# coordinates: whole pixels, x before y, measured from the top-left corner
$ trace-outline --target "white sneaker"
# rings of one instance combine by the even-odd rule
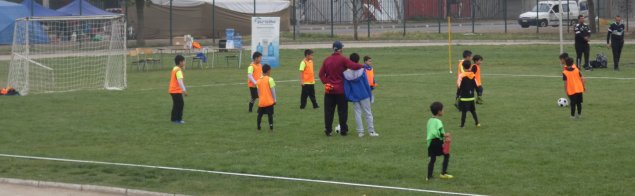
[[[375,137],[379,136],[379,134],[375,132],[372,132],[368,134],[371,135],[369,136]]]
[[[364,133],[358,133],[358,137],[361,137],[359,138],[364,137]]]

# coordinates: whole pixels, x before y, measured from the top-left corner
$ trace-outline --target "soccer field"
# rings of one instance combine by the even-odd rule
[[[218,67],[211,69],[194,69],[190,61],[185,73],[189,96],[185,98],[184,125],[176,125],[169,121],[172,103],[167,91],[169,73],[168,69],[139,72],[130,67],[128,74],[128,89],[121,91],[83,91],[49,94],[33,94],[22,97],[0,97],[0,154],[24,155],[175,167],[347,182],[488,195],[630,195],[634,193],[635,172],[633,103],[635,78],[635,46],[626,45],[622,57],[621,72],[615,72],[610,68],[583,72],[587,82],[582,120],[569,119],[569,109],[556,106],[557,98],[565,97],[556,44],[529,46],[454,46],[452,68],[454,72],[462,50],[469,49],[485,58],[482,68],[485,104],[476,106],[482,128],[476,128],[469,114],[465,129],[459,129],[460,113],[452,106],[456,89],[456,73],[448,74],[447,47],[343,49],[347,55],[353,52],[373,56],[378,87],[374,92],[377,99],[372,106],[378,137],[339,136],[325,137],[323,130],[323,109],[299,109],[300,90],[298,64],[303,57],[302,50],[281,50],[281,67],[272,70],[272,76],[277,82],[278,102],[275,111],[273,132],[256,130],[256,114],[247,112],[249,93],[246,83],[246,68]],[[370,188],[175,171],[23,159],[0,157],[0,177],[4,177],[114,186],[183,194],[207,195],[414,195],[423,193]],[[452,156],[448,172],[456,177],[451,180],[434,179],[426,182],[427,160],[425,125],[430,115],[429,106],[434,100],[444,102],[446,112],[442,120],[447,130],[453,134]],[[326,50],[316,50],[316,76],[323,59],[331,53]],[[315,88],[318,101],[323,106],[323,88],[319,81]],[[172,56],[166,55],[161,62],[165,68],[173,66]],[[599,50],[610,56],[610,50],[592,46],[592,59]],[[354,127],[353,108],[349,103],[349,126]],[[440,173],[441,161],[436,161],[435,178]],[[570,45],[566,50],[574,51]]]

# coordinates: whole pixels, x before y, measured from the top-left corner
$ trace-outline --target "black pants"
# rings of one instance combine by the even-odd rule
[[[348,109],[348,102],[344,94],[325,94],[324,99],[324,107],[325,129],[325,133],[330,135],[332,131],[332,127],[334,116],[335,108],[337,107],[340,128],[341,128],[340,135],[346,135],[348,131],[347,121]]]
[[[475,123],[475,124],[479,124],[478,118],[476,112],[475,106],[475,102],[473,101],[460,101],[459,103],[459,107],[462,113],[461,116],[461,127],[464,127],[465,122],[466,118],[466,113],[469,111],[472,115],[474,119]]]
[[[582,67],[587,68],[589,65],[589,58],[590,48],[588,43],[580,43],[576,42],[575,44],[576,54],[576,64],[579,69],[581,67],[582,55],[584,55],[584,66]]]
[[[184,105],[183,95],[181,93],[178,93],[174,94],[170,94],[172,98],[173,102],[173,105],[171,115],[171,121],[181,121],[183,113]]]
[[[616,41],[612,42],[612,49],[614,65],[614,69],[617,70],[619,69],[619,63],[621,55],[621,53],[624,43],[624,41]]]
[[[573,95],[570,95],[569,97],[571,104],[570,106],[571,110],[571,115],[572,117],[575,116],[575,111],[577,107],[578,116],[579,115],[581,115],[583,98],[583,94],[581,93],[577,93]]]
[[[249,87],[250,93],[251,98],[249,104],[249,110],[247,111],[252,112],[252,109],[254,105],[256,99],[258,99],[258,92],[256,87]]]
[[[427,177],[431,179],[433,171],[434,170],[434,166],[436,159],[437,156],[443,155],[444,157],[442,168],[442,174],[447,174],[448,164],[449,164],[450,154],[443,154],[442,152],[442,148],[443,142],[439,139],[433,139],[431,142],[430,146],[428,148],[430,160],[429,159]]]
[[[263,115],[267,113],[269,125],[270,129],[273,129],[273,122],[274,106],[272,105],[273,106],[263,107],[258,107],[257,126],[259,130],[261,127],[261,120]]]
[[[315,97],[315,93],[314,84],[306,84],[302,86],[301,99],[301,103],[300,108],[303,109],[306,107],[307,99],[309,97],[313,105],[313,108],[318,108],[318,105]]]

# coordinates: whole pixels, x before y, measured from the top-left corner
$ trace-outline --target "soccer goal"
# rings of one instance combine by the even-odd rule
[[[48,17],[33,17],[17,19],[15,25],[8,79],[8,85],[16,89],[20,94],[75,91],[75,90],[94,89],[122,90],[127,87],[126,74],[126,39],[125,35],[126,25],[123,15],[115,16],[82,16]]]

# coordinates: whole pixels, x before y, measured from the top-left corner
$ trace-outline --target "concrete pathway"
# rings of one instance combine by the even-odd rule
[[[175,196],[175,194],[161,193],[130,189],[121,188],[90,185],[73,184],[42,181],[26,180],[7,178],[0,178],[0,196],[8,195],[13,196],[120,196],[124,195],[131,196]]]

